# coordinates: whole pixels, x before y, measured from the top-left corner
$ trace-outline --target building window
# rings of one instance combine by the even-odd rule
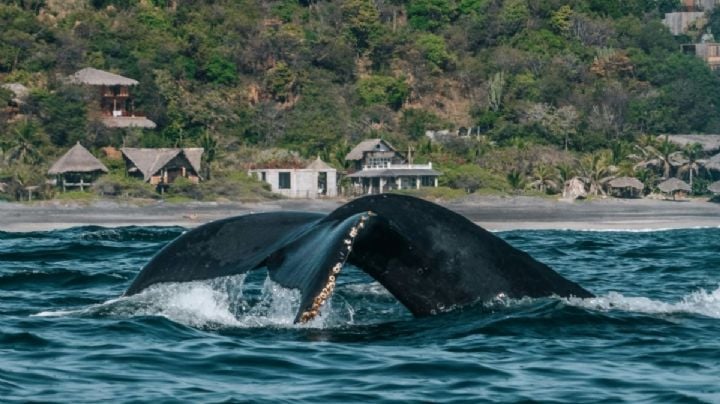
[[[279,174],[278,172],[279,178],[279,189],[291,189],[291,184],[290,173],[288,172],[280,172]]]
[[[261,181],[266,182],[267,182],[266,176],[266,172],[264,171],[262,171],[261,174]]]
[[[434,177],[430,176],[422,176],[421,179],[421,186],[428,187],[433,187],[435,183],[435,181]]]

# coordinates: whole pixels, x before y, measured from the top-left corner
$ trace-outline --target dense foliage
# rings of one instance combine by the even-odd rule
[[[221,169],[229,155],[243,148],[280,147],[299,151],[305,158],[320,154],[341,168],[343,151],[365,137],[384,137],[405,151],[411,145],[426,159],[432,157],[449,168],[448,184],[470,190],[488,183],[497,188],[497,179],[516,169],[530,176],[535,166],[491,167],[479,161],[493,146],[524,150],[517,145],[538,144],[584,154],[636,142],[644,134],[720,131],[720,79],[699,58],[681,53],[680,44],[695,37],[674,38],[660,22],[664,12],[680,8],[678,0],[342,0],[338,1],[254,0],[117,0],[13,1],[0,4],[0,82],[21,82],[32,90],[24,112],[31,118],[26,122],[0,122],[3,152],[16,148],[20,131],[30,149],[44,148],[47,159],[81,139],[90,147],[130,145],[136,146],[215,145]],[[88,65],[140,80],[134,91],[136,108],[158,123],[158,129],[148,133],[108,131],[91,118],[92,96],[66,84],[62,78]],[[462,127],[481,132],[481,140],[426,146],[425,131]],[[716,12],[709,21],[713,27],[720,19]],[[492,170],[492,175],[475,171]]]

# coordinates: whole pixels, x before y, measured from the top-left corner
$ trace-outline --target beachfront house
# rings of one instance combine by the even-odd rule
[[[382,139],[370,139],[360,143],[348,153],[345,158],[350,164],[353,172],[347,176],[351,181],[351,193],[355,195],[377,194],[395,189],[415,189],[423,187],[437,187],[440,173],[432,169],[432,163],[422,164],[412,164],[386,141]]]
[[[203,148],[121,148],[122,155],[125,162],[128,176],[139,178],[153,185],[160,185],[171,184],[178,178],[185,178],[194,183],[198,183],[201,179],[201,167]]]
[[[249,170],[249,174],[264,182],[270,184],[272,192],[280,194],[289,198],[298,198],[313,199],[325,197],[337,197],[337,170],[318,158],[304,168],[294,168],[290,167],[282,168],[257,168]]]
[[[153,129],[157,125],[141,113],[135,110],[130,88],[140,83],[136,80],[105,71],[87,67],[70,76],[69,81],[74,84],[96,87],[100,97],[100,119],[107,128],[144,128]]]
[[[108,172],[106,166],[95,157],[85,148],[79,142],[65,153],[60,159],[55,162],[49,170],[48,174],[55,177],[56,184],[62,187],[64,193],[69,187],[77,187],[82,191],[87,187],[91,186],[94,181],[101,175]]]

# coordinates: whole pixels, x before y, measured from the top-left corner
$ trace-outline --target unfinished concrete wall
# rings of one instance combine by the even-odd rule
[[[689,27],[695,23],[699,19],[704,17],[705,13],[703,12],[676,12],[672,13],[666,13],[663,22],[663,24],[667,26],[672,34],[677,36],[686,33]]]

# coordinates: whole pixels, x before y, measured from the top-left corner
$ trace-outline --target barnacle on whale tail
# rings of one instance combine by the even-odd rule
[[[320,313],[320,309],[331,296],[334,290],[337,278],[340,273],[359,231],[365,227],[365,223],[374,212],[367,212],[367,214],[361,216],[356,225],[352,227],[348,234],[349,238],[342,240],[347,247],[348,253],[341,250],[339,260],[329,271],[326,283],[319,293],[314,297],[312,306],[301,314],[300,319],[300,323],[307,323],[316,317]]]

